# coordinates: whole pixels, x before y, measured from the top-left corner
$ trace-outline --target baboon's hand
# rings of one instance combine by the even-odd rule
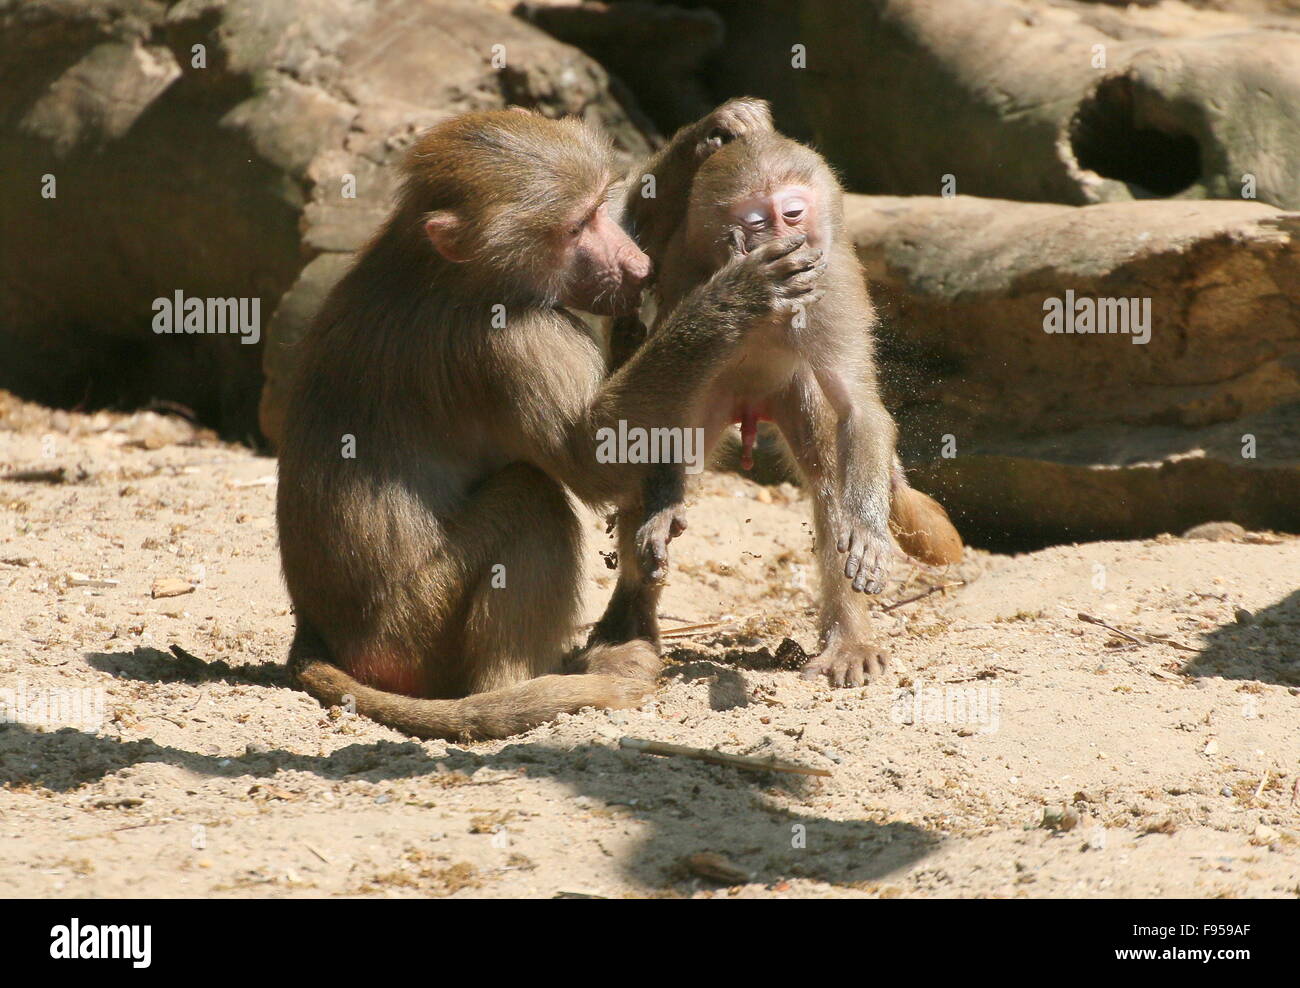
[[[701,136],[696,146],[697,157],[702,160],[727,143],[749,133],[769,132],[773,130],[773,123],[768,103],[764,100],[750,97],[742,97],[730,100],[720,106],[700,122]]]
[[[847,517],[841,524],[837,541],[837,550],[845,555],[845,577],[851,581],[853,590],[873,594],[880,593],[884,588],[893,549],[891,537],[880,525]]]
[[[807,247],[805,235],[800,234],[764,243],[747,254],[743,252],[743,244],[738,233],[730,245],[731,259],[715,278],[715,282],[724,294],[724,299],[730,306],[756,318],[792,308],[797,305],[811,305],[821,298],[821,279],[828,265],[823,249]]]
[[[651,513],[636,532],[636,545],[641,568],[646,582],[658,584],[666,580],[668,565],[668,544],[685,530],[687,526],[683,505],[676,504]]]

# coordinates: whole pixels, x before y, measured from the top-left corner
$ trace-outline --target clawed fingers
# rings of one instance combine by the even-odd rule
[[[728,247],[733,259],[744,257],[746,253],[744,240],[744,236],[741,230],[737,228],[731,230],[728,239]]]
[[[773,272],[780,276],[788,278],[807,272],[818,272],[825,269],[824,258],[824,252],[819,248],[811,248],[801,247],[783,256],[772,262]]]
[[[756,248],[751,255],[757,264],[765,264],[777,261],[804,246],[807,236],[801,233],[769,241]],[[740,234],[738,228],[735,233]],[[741,238],[743,243],[743,234]]]
[[[831,686],[839,688],[860,686],[883,675],[888,668],[888,653],[866,643],[857,646],[839,645],[828,648],[818,657],[809,661],[801,670],[801,679],[816,680],[825,677]]]
[[[805,297],[818,290],[820,279],[827,266],[823,263],[817,265],[810,269],[799,271],[788,278],[778,286],[778,291],[784,298],[791,299]]]
[[[685,515],[679,511],[660,511],[647,520],[637,532],[637,551],[644,577],[647,582],[657,584],[666,581],[669,559],[668,544],[686,529]]]
[[[837,544],[837,551],[846,554],[844,572],[845,578],[851,581],[852,589],[858,592],[877,594],[883,591],[888,570],[889,552],[880,539],[860,530],[851,527],[841,531]]]
[[[706,142],[720,146],[748,133],[772,130],[771,114],[766,101],[753,98],[738,98],[729,101],[718,108],[713,115],[713,125],[706,138]]]
[[[665,581],[667,573],[669,556],[666,539],[652,538],[642,542],[638,548],[644,579],[650,583],[657,584]]]

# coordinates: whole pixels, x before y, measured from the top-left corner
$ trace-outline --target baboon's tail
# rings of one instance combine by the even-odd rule
[[[960,561],[963,554],[963,541],[943,507],[929,496],[910,487],[900,463],[896,461],[893,472],[890,523],[892,534],[905,553],[917,560],[932,565],[946,565]]]
[[[324,706],[346,705],[350,696],[356,712],[412,736],[465,741],[508,738],[554,719],[561,713],[574,713],[584,707],[627,708],[638,706],[654,688],[652,682],[606,675],[546,675],[496,690],[456,699],[421,699],[388,692],[365,685],[329,660],[326,647],[319,637],[300,623],[289,652],[289,670],[300,687]]]

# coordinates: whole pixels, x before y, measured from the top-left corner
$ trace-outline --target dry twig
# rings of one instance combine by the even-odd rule
[[[901,600],[881,608],[881,613],[888,613],[904,605],[918,601],[927,597],[937,592],[942,592],[946,590],[966,585],[966,581],[962,580],[947,584],[932,586],[925,591],[912,597]]]
[[[1198,649],[1161,636],[1140,632],[1136,635],[1121,630],[1089,614],[1080,612],[1076,615],[1080,620],[1100,626],[1123,638],[1138,644],[1154,643],[1167,645],[1180,650],[1198,653]]]
[[[649,740],[625,737],[620,739],[620,747],[656,755],[686,757],[714,764],[730,766],[749,771],[772,771],[812,776],[831,777],[831,771],[773,758],[766,758],[729,754],[711,749],[699,748]]]

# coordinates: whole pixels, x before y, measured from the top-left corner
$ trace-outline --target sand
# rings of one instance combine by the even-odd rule
[[[883,682],[848,691],[804,681],[774,658],[786,638],[815,647],[815,588],[808,503],[793,486],[763,488],[731,473],[707,474],[691,499],[689,532],[672,546],[674,570],[661,607],[665,628],[719,621],[674,639],[654,701],[638,712],[585,711],[507,741],[469,745],[420,741],[338,710],[328,711],[289,685],[282,665],[293,622],[279,574],[273,513],[275,463],[168,417],[51,412],[4,398],[0,403],[0,470],[62,470],[62,480],[0,481],[0,699],[13,722],[0,726],[0,894],[7,896],[313,896],[1155,897],[1293,897],[1300,893],[1300,540],[1261,533],[1056,546],[1016,557],[977,552],[945,573],[898,558],[877,619],[895,661]],[[831,772],[829,778],[760,773],[619,749],[623,736],[785,759]],[[596,618],[612,585],[602,518],[589,515],[588,621]],[[1078,617],[1081,611],[1140,639],[1137,643]],[[199,661],[177,659],[174,643]]]

